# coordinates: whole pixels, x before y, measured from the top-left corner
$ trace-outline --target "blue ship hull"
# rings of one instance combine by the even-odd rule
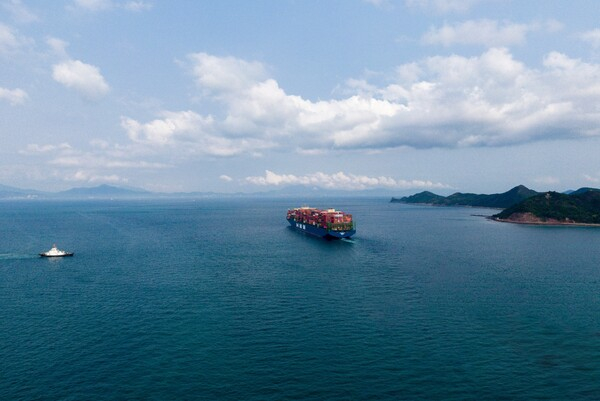
[[[352,230],[340,231],[328,230],[324,228],[308,224],[298,223],[293,219],[288,219],[289,224],[294,228],[300,231],[319,237],[329,239],[336,239],[349,238],[357,232],[353,228]]]

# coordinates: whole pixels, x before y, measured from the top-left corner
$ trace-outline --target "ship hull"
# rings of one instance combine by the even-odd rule
[[[330,239],[336,239],[351,238],[351,236],[355,234],[356,230],[336,231],[332,230],[328,230],[324,228],[313,225],[300,223],[297,222],[293,219],[288,219],[289,224],[295,229],[321,238]]]

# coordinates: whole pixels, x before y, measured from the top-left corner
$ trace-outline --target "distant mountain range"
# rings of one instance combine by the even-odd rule
[[[0,199],[12,199],[16,200],[21,199],[139,199],[162,198],[211,197],[219,196],[218,194],[211,192],[167,193],[152,192],[136,188],[128,188],[113,186],[104,184],[99,186],[89,187],[78,187],[63,191],[55,192],[49,192],[17,188],[4,185],[0,185]]]
[[[0,198],[34,198],[38,196],[44,192],[34,190],[24,189],[17,188],[0,184]]]
[[[151,193],[147,191],[139,189],[130,189],[103,184],[98,186],[89,188],[83,187],[74,188],[64,191],[58,192],[57,195],[68,197],[77,197],[75,198],[84,197],[133,197],[150,195]]]
[[[455,193],[446,197],[438,195],[428,191],[421,192],[411,196],[399,198],[392,198],[391,202],[434,205],[439,206],[467,206],[478,207],[501,208],[507,208],[539,193],[522,185],[519,185],[504,193],[492,194]]]
[[[3,185],[0,185],[0,199],[72,199],[85,198],[92,199],[99,198],[99,199],[116,197],[123,198],[146,197],[152,193],[143,190],[122,188],[108,185],[103,185],[87,188],[75,188],[64,191],[56,192],[48,192],[26,189],[17,188]]]
[[[80,187],[58,192],[48,192],[18,188],[0,185],[0,199],[8,200],[29,199],[148,199],[173,198],[177,199],[194,198],[250,197],[299,197],[310,198],[356,196],[389,196],[392,191],[377,189],[373,190],[351,191],[314,188],[303,186],[290,186],[269,191],[248,193],[184,192],[167,193],[146,191],[142,189],[118,187],[105,184],[93,187]]]

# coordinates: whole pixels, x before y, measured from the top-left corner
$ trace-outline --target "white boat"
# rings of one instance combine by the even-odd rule
[[[72,252],[68,252],[61,250],[58,249],[55,244],[54,244],[52,248],[48,251],[38,254],[42,257],[61,257],[72,256],[75,254]]]

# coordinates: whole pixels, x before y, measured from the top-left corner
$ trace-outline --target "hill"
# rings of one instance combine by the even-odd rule
[[[600,189],[587,187],[584,187],[577,190],[570,192],[569,195],[577,195],[582,194],[586,192],[592,191],[596,191],[596,192],[600,191]]]
[[[426,191],[411,196],[400,198],[392,198],[391,202],[396,202],[418,204],[424,204],[440,206],[467,206],[478,207],[501,208],[506,208],[518,203],[530,197],[537,195],[539,193],[521,185],[519,185],[504,193],[492,194],[455,193],[447,197],[442,196]]]
[[[17,188],[0,184],[0,199],[28,199],[35,198],[42,194],[42,192],[33,190]]]
[[[55,197],[78,198],[107,198],[116,197],[120,198],[135,197],[145,197],[151,194],[145,190],[124,188],[104,184],[94,187],[82,187],[74,188],[54,194]]]
[[[540,224],[600,224],[600,191],[595,189],[586,188],[582,190],[575,191],[571,194],[563,194],[555,192],[549,192],[529,198],[491,217],[497,220],[519,223]]]
[[[387,189],[371,189],[355,191],[347,190],[338,190],[318,188],[309,188],[305,186],[289,186],[284,188],[260,192],[240,192],[230,193],[208,192],[152,192],[137,188],[127,187],[119,187],[105,184],[92,187],[77,187],[57,192],[49,192],[21,189],[0,184],[0,200],[22,200],[26,199],[53,200],[97,200],[138,199],[188,199],[211,198],[236,198],[243,197],[260,198],[285,197],[302,198],[357,197],[371,197],[390,196],[391,192]]]
[[[408,203],[422,204],[439,205],[443,204],[446,198],[428,191],[424,191],[407,197],[400,198],[396,198],[392,197],[391,202]]]
[[[73,188],[65,191],[57,192],[48,192],[33,190],[16,188],[0,184],[0,199],[7,200],[38,199],[98,199],[127,198],[138,198],[156,196],[152,193],[139,189],[118,187],[107,185],[101,185],[94,187],[87,187]]]

